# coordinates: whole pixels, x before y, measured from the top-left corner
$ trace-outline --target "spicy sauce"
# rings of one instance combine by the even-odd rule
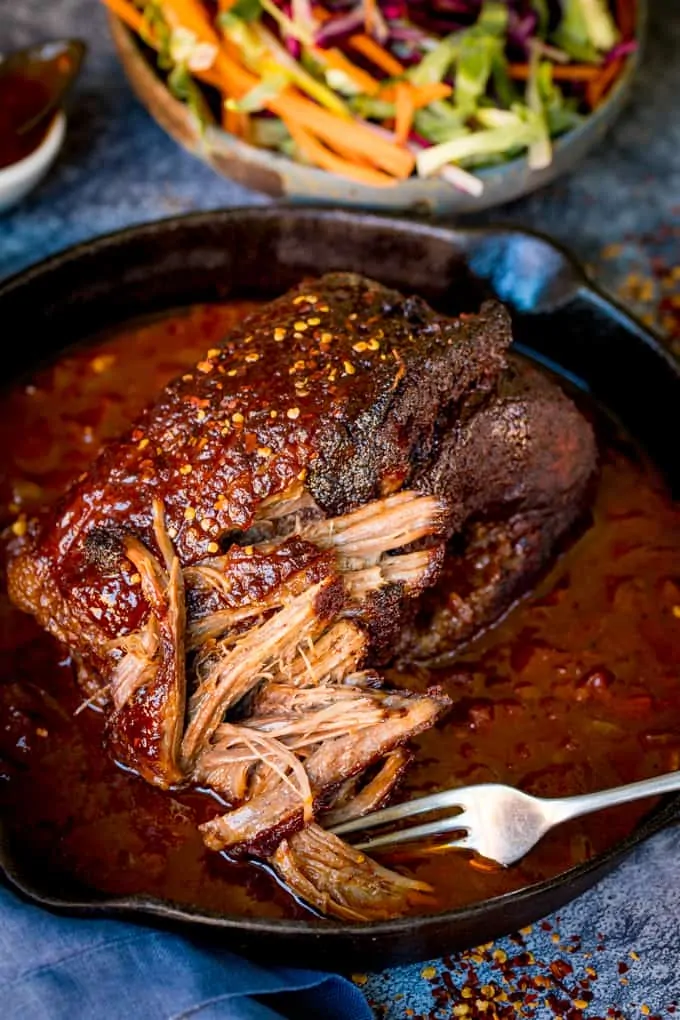
[[[680,511],[672,505],[656,473],[607,422],[600,422],[601,473],[590,526],[533,593],[443,670],[390,675],[391,682],[417,689],[439,683],[453,699],[453,709],[437,727],[416,739],[416,760],[405,781],[408,795],[477,782],[507,782],[539,795],[556,796],[586,792],[680,768]],[[204,848],[196,825],[217,813],[215,801],[201,793],[162,793],[116,767],[102,749],[103,716],[89,709],[74,715],[82,702],[68,657],[30,618],[11,608],[5,596],[0,607],[0,797],[13,842],[48,874],[71,876],[91,887],[113,894],[145,893],[219,913],[299,917],[308,914],[262,867],[231,863]],[[88,466],[102,441],[121,432],[165,383],[217,342],[252,304],[201,307],[126,329],[67,355],[0,399],[0,523],[22,529],[22,515],[55,498],[67,482]],[[420,854],[402,858],[408,869],[434,885],[440,910],[513,890],[555,875],[601,851],[630,832],[650,803],[621,807],[562,826],[519,864],[505,871],[460,854]]]

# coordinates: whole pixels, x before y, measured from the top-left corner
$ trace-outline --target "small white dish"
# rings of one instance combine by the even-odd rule
[[[59,110],[55,115],[44,137],[36,149],[19,161],[0,169],[0,213],[7,210],[18,202],[34,188],[45,175],[57,156],[65,137],[66,119],[64,112]]]

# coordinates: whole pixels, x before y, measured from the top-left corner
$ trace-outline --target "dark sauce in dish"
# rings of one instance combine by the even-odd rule
[[[408,795],[458,785],[499,780],[548,797],[586,792],[680,768],[680,512],[671,503],[656,473],[610,424],[600,422],[601,472],[590,526],[533,593],[446,669],[404,676],[409,688],[441,683],[455,704],[444,721],[416,741],[416,759],[405,784]],[[195,826],[218,811],[214,798],[198,793],[162,793],[115,766],[102,749],[103,716],[89,709],[74,714],[82,702],[67,655],[30,619],[12,608],[4,595],[0,608],[0,798],[13,844],[49,876],[64,875],[108,894],[147,894],[217,913],[250,916],[309,916],[263,868],[233,863],[205,849]],[[234,303],[222,306],[202,306],[152,322],[136,324],[66,355],[0,400],[0,493],[4,525],[22,531],[26,514],[52,498],[90,462],[102,441],[120,432],[165,383],[216,342],[252,305]],[[407,868],[436,887],[438,909],[451,908],[514,890],[555,875],[601,851],[628,834],[651,804],[642,802],[573,822],[551,835],[518,866],[503,870],[461,854],[423,854],[402,859]]]
[[[0,169],[11,165],[27,157],[40,145],[52,120],[45,118],[34,127],[21,134],[16,130],[23,124],[28,122],[44,108],[49,97],[49,91],[46,85],[38,79],[15,73],[0,74]]]

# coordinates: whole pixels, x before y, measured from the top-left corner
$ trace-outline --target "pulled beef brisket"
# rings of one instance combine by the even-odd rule
[[[374,692],[363,699],[373,711],[366,712],[362,721],[356,702],[345,707],[338,700],[333,707],[337,710],[339,735],[330,739],[318,725],[315,733],[314,712],[303,712],[297,717],[310,736],[293,743],[297,750],[306,750],[305,766],[314,807],[324,806],[326,794],[347,779],[361,772],[413,736],[432,725],[449,702],[436,694],[425,696],[412,695],[399,692]],[[215,850],[227,850],[233,855],[254,854],[265,857],[273,852],[281,838],[299,830],[304,825],[304,799],[294,785],[282,777],[278,783],[266,786],[261,796],[252,796],[241,806],[200,826],[207,845]],[[250,720],[240,731],[249,739],[253,729],[269,730],[273,754],[275,743],[284,747],[290,744],[291,716],[278,729],[258,719]]]
[[[390,752],[378,766],[376,771],[361,784],[360,780],[366,775],[350,778],[339,787],[328,810],[322,813],[321,818],[324,826],[332,829],[339,825],[377,810],[385,805],[391,797],[413,758],[412,752],[406,747],[402,746]]]
[[[394,916],[421,902],[424,887],[365,858],[317,825],[371,810],[389,797],[409,761],[408,739],[434,723],[448,703],[436,690],[420,695],[385,688],[369,666],[400,654],[414,658],[445,656],[505,609],[545,561],[582,508],[596,458],[591,430],[560,390],[537,372],[507,357],[511,323],[502,305],[488,301],[476,315],[445,319],[424,304],[357,275],[338,273],[305,283],[251,315],[191,370],[169,385],[127,434],[101,451],[93,466],[14,546],[9,567],[10,596],[71,650],[85,696],[107,707],[109,749],[116,759],[159,787],[196,783],[214,789],[231,808],[201,827],[208,847],[266,858],[291,889],[320,911],[355,920]],[[430,596],[442,572],[448,587]]]
[[[357,921],[385,920],[410,910],[424,908],[433,902],[432,889],[427,884],[408,878],[378,864],[317,824],[312,823],[279,844],[271,860],[274,869],[292,892],[321,912],[344,920]]]
[[[125,555],[137,570],[140,588],[150,607],[146,622],[140,630],[110,643],[123,655],[116,662],[110,675],[110,696],[114,706],[107,723],[112,753],[119,759],[139,763],[139,774],[150,782],[163,785],[181,780],[179,753],[183,727],[186,689],[185,650],[185,613],[183,576],[180,563],[166,534],[161,504],[155,499],[152,509],[156,542],[163,559],[163,565],[131,534],[123,539]]]

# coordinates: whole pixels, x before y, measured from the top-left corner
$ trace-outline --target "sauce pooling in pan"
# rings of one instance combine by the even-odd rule
[[[680,699],[676,696],[680,655],[680,519],[654,473],[625,441],[603,422],[600,429],[602,468],[591,525],[530,597],[443,670],[389,676],[390,682],[424,690],[432,682],[442,686],[455,705],[443,722],[417,740],[415,763],[406,780],[409,795],[458,784],[501,781],[547,796],[577,793],[638,779],[680,767]],[[233,864],[205,849],[195,824],[215,815],[215,800],[200,794],[163,794],[115,766],[101,750],[103,716],[89,709],[75,714],[83,702],[64,652],[31,620],[3,600],[1,613],[0,736],[0,795],[14,841],[36,866],[112,894],[144,893],[218,912],[244,915],[305,916],[306,912],[262,868]],[[25,514],[55,497],[69,481],[88,466],[102,441],[121,432],[163,385],[214,344],[253,305],[234,303],[195,309],[126,328],[71,353],[6,394],[0,403],[0,489],[4,524],[22,532]],[[434,884],[440,910],[522,887],[570,868],[626,835],[649,806],[643,802],[571,823],[549,837],[520,865],[504,871],[460,855],[409,857],[415,875]]]

